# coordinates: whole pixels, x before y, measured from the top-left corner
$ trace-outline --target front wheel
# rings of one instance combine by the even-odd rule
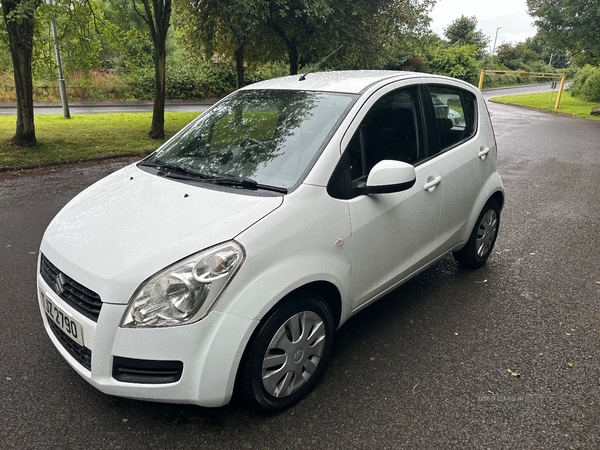
[[[274,411],[283,409],[293,405],[305,396],[314,386],[323,371],[333,343],[334,326],[331,314],[327,305],[321,297],[316,295],[302,295],[294,298],[280,306],[261,324],[250,342],[240,368],[240,380],[242,395],[251,406],[266,411]]]
[[[496,200],[490,199],[486,204],[479,216],[475,226],[465,246],[460,250],[454,253],[453,256],[458,263],[467,268],[474,269],[481,267],[485,264],[493,249],[497,236],[500,220],[500,209]]]

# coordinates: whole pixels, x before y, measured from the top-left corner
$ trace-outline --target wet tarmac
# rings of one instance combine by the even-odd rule
[[[44,333],[37,303],[35,281],[37,251],[45,227],[62,206],[84,187],[133,160],[118,160],[47,169],[18,174],[0,173],[0,441],[6,449],[132,448],[275,449],[317,448],[321,449],[564,448],[597,448],[600,437],[600,206],[600,123],[491,103],[490,108],[499,147],[499,169],[505,184],[507,197],[495,250],[486,267],[473,272],[460,269],[450,256],[350,320],[338,331],[329,367],[317,388],[296,407],[273,416],[258,415],[236,401],[221,409],[147,403],[106,396],[92,388],[65,363]]]

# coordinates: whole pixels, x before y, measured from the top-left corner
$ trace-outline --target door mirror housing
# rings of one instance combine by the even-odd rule
[[[389,193],[398,192],[411,188],[416,183],[416,174],[414,166],[404,162],[392,160],[382,160],[372,168],[368,175],[365,189],[367,194]]]

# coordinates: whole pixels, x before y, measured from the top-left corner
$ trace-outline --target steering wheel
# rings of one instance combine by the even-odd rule
[[[261,141],[251,137],[244,137],[240,143],[240,147],[244,148],[248,146],[245,145],[247,143],[256,145],[260,148],[262,148],[268,151],[268,147]]]

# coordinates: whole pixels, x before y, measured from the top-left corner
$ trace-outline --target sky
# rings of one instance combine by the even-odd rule
[[[536,29],[532,24],[533,20],[527,13],[526,0],[438,0],[430,15],[432,19],[431,29],[443,38],[443,30],[451,23],[462,15],[469,16],[476,16],[478,26],[490,39],[490,50],[494,43],[497,28],[501,27],[498,31],[496,46],[504,42],[523,42],[528,37],[536,35]]]

